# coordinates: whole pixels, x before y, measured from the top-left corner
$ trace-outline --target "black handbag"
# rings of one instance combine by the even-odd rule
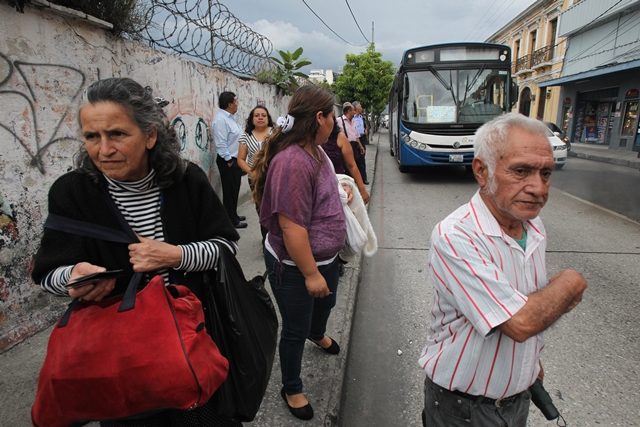
[[[220,251],[216,274],[209,275],[210,284],[206,287],[204,301],[207,328],[222,353],[230,362],[228,378],[216,392],[209,403],[216,413],[240,422],[252,421],[259,409],[270,378],[277,342],[278,322],[273,303],[265,288],[265,276],[257,276],[247,281],[238,260],[229,249],[220,244]]]

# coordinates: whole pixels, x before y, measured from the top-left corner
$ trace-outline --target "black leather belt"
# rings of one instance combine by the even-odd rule
[[[447,393],[473,401],[478,403],[492,405],[499,408],[507,404],[512,403],[521,398],[527,393],[527,390],[521,392],[517,394],[507,397],[495,399],[482,396],[478,396],[465,393],[458,390],[449,390],[443,387],[442,387],[430,380],[429,380],[438,391],[442,393]]]

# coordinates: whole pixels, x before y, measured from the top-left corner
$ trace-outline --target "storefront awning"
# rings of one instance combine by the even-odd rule
[[[540,82],[536,85],[541,88],[551,86],[561,86],[568,83],[589,78],[605,75],[628,70],[636,68],[640,68],[640,60],[635,60],[629,62],[595,69],[588,71],[554,79]]]

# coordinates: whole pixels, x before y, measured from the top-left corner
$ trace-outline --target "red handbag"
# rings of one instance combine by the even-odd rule
[[[174,285],[166,287],[161,276],[156,276],[138,293],[131,285],[123,297],[95,303],[82,303],[68,310],[51,333],[45,361],[40,374],[35,402],[32,408],[33,425],[46,427],[69,426],[77,423],[118,419],[147,414],[164,409],[191,409],[206,403],[227,377],[229,364],[205,329],[204,316],[200,300],[186,286]]]

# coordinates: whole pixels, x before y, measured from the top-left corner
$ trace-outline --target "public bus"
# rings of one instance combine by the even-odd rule
[[[463,165],[469,168],[473,159],[473,141],[475,131],[484,123],[509,110],[517,100],[518,93],[517,88],[511,77],[511,52],[508,46],[485,43],[450,43],[409,49],[404,54],[389,96],[389,119],[390,151],[397,161],[401,172],[406,172],[410,167],[448,165]]]

